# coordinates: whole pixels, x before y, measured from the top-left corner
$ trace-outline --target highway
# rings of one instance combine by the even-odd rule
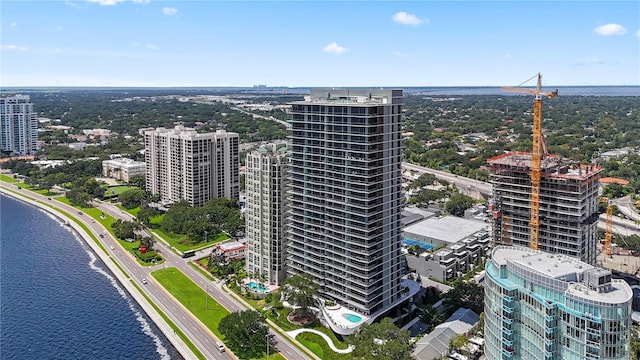
[[[480,198],[489,199],[492,195],[493,188],[491,183],[484,182],[477,180],[459,176],[447,172],[436,170],[430,168],[403,162],[402,166],[404,170],[411,170],[415,172],[419,175],[426,173],[434,174],[437,178],[445,180],[450,183],[455,184],[459,191],[464,194],[475,198],[482,199]]]
[[[84,223],[103,245],[107,253],[131,278],[122,280],[123,276],[120,272],[115,274],[121,282],[129,280],[135,283],[163,313],[167,315],[171,320],[189,339],[207,359],[236,359],[227,352],[221,353],[215,348],[214,344],[217,340],[214,334],[176,300],[158,283],[154,280],[150,273],[164,267],[175,267],[181,271],[219,303],[230,311],[239,311],[247,309],[222,290],[221,282],[213,282],[191,267],[186,259],[181,258],[172,251],[161,241],[156,241],[155,247],[166,260],[164,264],[146,267],[139,265],[132,254],[128,253],[105,229],[101,224],[85,214],[81,214],[76,208],[40,194],[26,190],[15,188],[9,189],[12,185],[0,181],[0,187],[6,188],[8,192],[24,192],[24,195],[42,202],[48,202],[52,207],[65,211]],[[309,359],[309,356],[291,344],[289,340],[274,331],[277,343],[273,348],[279,351],[286,359]],[[132,216],[109,203],[100,202],[95,204],[97,208],[114,217],[124,220],[131,220]],[[176,336],[159,324],[159,328],[164,331],[168,338]],[[148,280],[145,285],[142,281],[143,277]],[[151,316],[152,320],[158,320]]]
[[[460,192],[471,197],[489,199],[492,195],[492,184],[460,176],[454,175],[450,173],[404,162],[402,164],[404,170],[413,170],[418,175],[429,173],[456,185]],[[623,236],[640,235],[640,226],[632,221],[613,217],[613,232]],[[628,217],[636,220],[640,220],[640,215],[633,210],[630,198],[627,196],[616,200],[618,207],[623,214]],[[602,229],[606,229],[606,214],[601,214],[598,221],[598,228]]]

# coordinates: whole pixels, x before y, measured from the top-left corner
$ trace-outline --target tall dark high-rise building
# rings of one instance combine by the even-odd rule
[[[302,101],[292,103],[292,144],[289,207],[289,241],[287,270],[289,274],[309,274],[320,286],[319,296],[368,317],[373,318],[391,307],[400,299],[403,264],[401,254],[401,227],[400,223],[402,202],[401,179],[402,143],[401,130],[402,90],[362,89],[315,89]]]

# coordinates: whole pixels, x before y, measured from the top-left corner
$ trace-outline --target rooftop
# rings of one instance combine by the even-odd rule
[[[630,300],[633,295],[632,289],[626,282],[619,280],[611,280],[611,285],[606,291],[599,291],[589,287],[585,280],[594,277],[611,277],[610,271],[595,267],[570,256],[559,254],[553,254],[518,246],[497,246],[493,251],[492,262],[499,267],[508,263],[516,264],[519,268],[523,268],[546,277],[566,283],[567,288],[566,292],[577,297],[605,303],[622,303]]]
[[[442,217],[433,217],[408,226],[404,228],[404,232],[421,234],[440,241],[448,243],[454,243],[487,228],[488,224],[480,221],[465,219],[453,216],[446,216]]]

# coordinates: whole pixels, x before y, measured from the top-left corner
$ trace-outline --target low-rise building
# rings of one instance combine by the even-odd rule
[[[483,259],[487,256],[490,246],[490,237],[488,231],[480,231],[445,248],[437,250],[433,252],[423,252],[417,256],[407,254],[407,263],[409,267],[422,276],[426,276],[438,281],[451,281],[458,277],[463,275],[474,269],[474,267],[482,263]]]
[[[102,172],[103,176],[113,178],[125,182],[129,182],[131,178],[136,175],[145,175],[146,171],[146,163],[136,161],[126,158],[112,158],[114,159],[102,161],[102,166],[103,170]]]
[[[220,259],[225,263],[235,259],[240,259],[244,258],[245,254],[246,246],[244,243],[237,241],[230,241],[217,244],[213,250],[211,256]]]
[[[417,341],[412,355],[417,359],[424,360],[440,359],[446,356],[450,353],[450,340],[457,335],[469,335],[472,330],[476,327],[479,322],[479,316],[470,309],[460,308],[449,317],[446,321],[439,325],[432,331]]]

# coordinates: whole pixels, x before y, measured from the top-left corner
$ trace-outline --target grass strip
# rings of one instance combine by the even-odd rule
[[[143,296],[153,307],[168,324],[174,331],[176,335],[178,335],[185,343],[190,350],[196,355],[198,359],[202,359],[205,360],[206,358],[181,330],[178,326],[173,323],[169,317],[142,291],[140,291]],[[134,282],[131,283],[140,290],[139,286]]]
[[[170,267],[154,271],[151,274],[168,292],[220,339],[225,339],[218,329],[218,325],[222,319],[231,313],[198,286],[194,282],[175,267]]]

